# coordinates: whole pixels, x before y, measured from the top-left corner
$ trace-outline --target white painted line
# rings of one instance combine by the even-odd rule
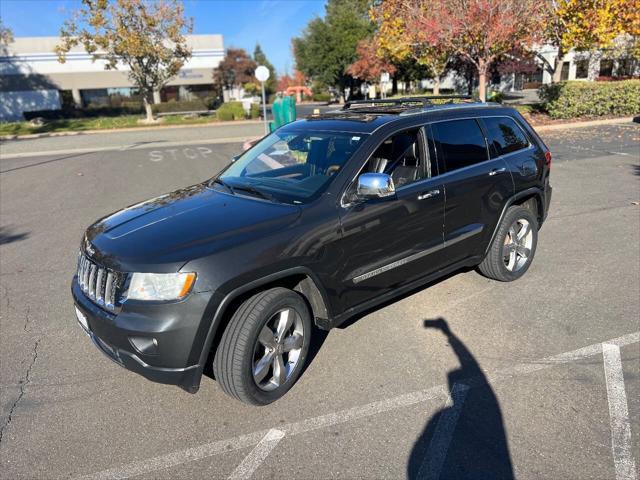
[[[270,429],[258,444],[240,464],[229,477],[229,480],[242,480],[249,479],[260,465],[266,458],[269,454],[285,436],[285,432],[277,429]]]
[[[260,431],[226,440],[218,441],[171,453],[153,458],[136,462],[80,477],[78,479],[89,480],[125,479],[152,472],[172,467],[185,463],[198,460],[226,452],[250,447],[255,445],[261,441],[265,435],[266,431]]]
[[[410,393],[360,406],[354,407],[346,410],[300,421],[280,428],[285,431],[288,435],[294,435],[339,424],[374,415],[425,402],[429,400],[447,395],[446,385],[439,385],[428,389]]]
[[[620,350],[618,345],[603,343],[602,348],[610,418],[610,422],[612,435],[611,442],[617,480],[633,480],[637,479],[635,462],[633,457],[631,431],[623,374]]]
[[[447,409],[440,413],[433,436],[431,440],[426,454],[421,465],[417,475],[418,479],[438,480],[445,462],[448,450],[469,389],[467,385],[460,383],[455,383],[446,405]]]
[[[258,444],[268,432],[263,430],[226,440],[219,441],[137,462],[81,477],[85,480],[106,479],[122,479],[175,466],[180,464],[233,450],[244,448]],[[447,385],[443,384],[424,390],[414,392],[333,413],[311,418],[277,428],[289,436],[335,425],[421,403],[447,394]],[[586,347],[499,370],[488,376],[489,379],[509,378],[517,374],[522,375],[583,359],[601,353],[602,349],[601,342]],[[640,331],[606,341],[607,344],[623,346],[640,342]],[[483,378],[473,377],[463,380],[470,389],[477,385],[487,383]]]

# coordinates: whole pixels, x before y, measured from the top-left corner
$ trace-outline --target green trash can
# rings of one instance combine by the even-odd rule
[[[273,103],[272,108],[273,121],[270,124],[270,131],[274,131],[284,125],[292,122],[296,120],[296,114],[295,97],[291,96],[281,96],[279,95]]]

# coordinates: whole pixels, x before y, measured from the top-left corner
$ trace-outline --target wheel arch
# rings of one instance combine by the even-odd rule
[[[313,272],[305,267],[296,267],[274,273],[247,283],[228,292],[217,305],[207,309],[205,315],[212,317],[208,332],[203,345],[198,364],[199,370],[195,376],[197,384],[193,387],[192,391],[197,391],[203,373],[229,321],[233,312],[244,300],[259,291],[278,286],[285,287],[300,293],[309,307],[312,314],[314,324],[320,328],[326,329],[329,324],[330,315],[329,304],[326,293],[322,285]],[[217,302],[212,296],[212,303]]]
[[[523,206],[531,211],[538,219],[538,226],[540,227],[544,218],[544,199],[543,192],[540,188],[534,187],[515,194],[506,201],[499,218],[493,229],[493,231],[489,241],[484,250],[485,255],[491,247],[500,225],[509,207],[516,205]]]

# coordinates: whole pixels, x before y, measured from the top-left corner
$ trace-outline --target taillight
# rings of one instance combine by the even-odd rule
[[[550,167],[552,159],[552,155],[550,151],[548,149],[545,153],[545,158],[547,167],[551,168]]]

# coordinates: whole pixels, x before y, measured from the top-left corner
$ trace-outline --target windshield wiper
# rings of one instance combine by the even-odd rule
[[[254,187],[250,185],[235,185],[233,189],[238,190],[246,191],[250,193],[254,194],[262,198],[267,200],[274,201],[274,197],[271,195],[267,193],[257,189]]]
[[[220,178],[218,177],[213,180],[213,183],[217,183],[225,187],[229,190],[231,194],[235,194],[234,189],[232,186]]]

